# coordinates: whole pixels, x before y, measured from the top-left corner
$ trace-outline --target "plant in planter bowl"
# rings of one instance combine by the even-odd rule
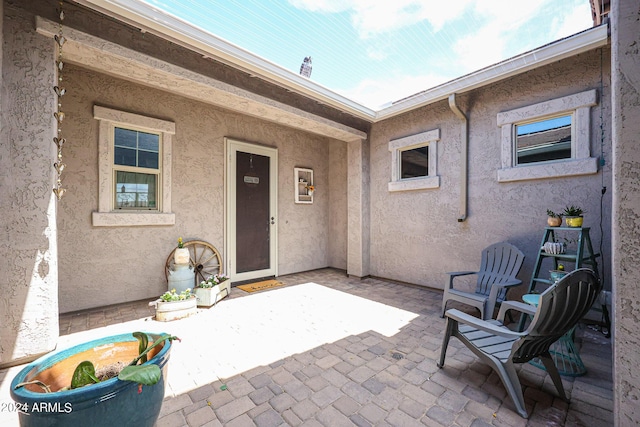
[[[198,301],[198,306],[204,306],[209,307],[216,304],[216,303],[230,294],[230,280],[225,274],[216,274],[211,276],[206,280],[201,282],[195,289],[195,294]]]
[[[582,208],[572,205],[565,207],[564,211],[562,215],[564,216],[567,227],[582,227],[583,221],[583,216],[584,211]]]
[[[558,214],[553,211],[549,209],[547,209],[547,216],[548,214],[547,222],[549,226],[554,227],[560,226],[562,223],[562,215]]]
[[[158,299],[149,303],[149,306],[154,306],[156,311],[155,319],[159,321],[172,321],[190,316],[196,313],[197,301],[196,297],[191,292],[191,288],[186,289],[178,294],[175,289],[166,292]]]
[[[167,365],[173,340],[179,339],[172,335],[137,332],[132,334],[123,334],[95,340],[46,355],[29,364],[12,379],[10,392],[19,410],[20,426],[25,427],[62,426],[90,426],[95,427],[120,425],[153,426],[159,414],[164,396]]]
[[[558,281],[568,273],[565,269],[563,264],[558,264],[557,269],[555,270],[550,270],[550,279],[553,284],[557,283]]]

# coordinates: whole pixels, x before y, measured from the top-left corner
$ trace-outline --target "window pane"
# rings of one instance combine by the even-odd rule
[[[136,166],[136,150],[127,148],[116,147],[115,148],[115,156],[114,163],[117,165]]]
[[[401,161],[401,174],[400,178],[403,179],[428,176],[428,145],[410,150],[400,151]]]
[[[517,164],[522,164],[571,158],[571,125],[572,115],[565,116],[548,119],[524,125],[516,125],[516,138]]]
[[[157,152],[159,151],[159,135],[142,132],[138,132],[138,148],[142,150],[152,151]]]
[[[133,166],[158,169],[159,153],[159,135],[120,128],[116,127],[114,135],[115,154],[114,163],[117,165]]]
[[[114,133],[115,145],[118,146],[123,147],[136,148],[137,144],[137,135],[136,137],[137,132],[131,130],[119,128],[116,127]]]
[[[157,175],[130,172],[116,171],[115,205],[117,209],[128,209],[135,208],[157,209]]]
[[[158,153],[156,152],[138,151],[138,166],[148,168],[158,169]]]

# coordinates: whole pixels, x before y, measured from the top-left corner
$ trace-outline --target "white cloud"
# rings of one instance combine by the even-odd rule
[[[350,8],[349,2],[345,1],[337,0],[289,0],[289,3],[295,7],[301,9],[308,10],[312,12],[316,12],[337,13],[347,10]]]
[[[316,12],[335,13],[348,11],[351,15],[352,24],[362,39],[375,35],[395,30],[424,21],[429,22],[434,30],[438,31],[448,22],[456,19],[474,0],[448,0],[445,6],[430,0],[342,0],[289,0],[291,4],[298,8]]]
[[[591,10],[590,5],[586,2],[582,2],[580,5],[571,10],[569,14],[556,17],[553,21],[552,30],[555,34],[554,39],[560,39],[584,30],[592,26],[593,22],[591,16]]]
[[[494,27],[486,26],[477,31],[456,41],[452,48],[455,55],[452,59],[452,68],[456,69],[459,76],[479,69],[498,62],[503,59],[503,55],[505,46],[505,40],[501,35],[501,31]]]
[[[516,2],[512,0],[493,0],[490,9],[480,7],[487,5],[477,2],[475,11],[480,17],[481,26],[467,33],[453,44],[454,60],[466,74],[537,47],[542,44],[568,36],[589,27],[590,19],[590,7],[587,1],[581,2],[576,8],[558,6],[548,0],[532,0],[525,2]]]
[[[447,77],[440,75],[430,74],[412,76],[408,75],[387,77],[380,79],[364,79],[355,87],[337,91],[345,96],[370,107],[379,107],[383,105],[415,94],[425,89],[430,88],[447,81]]]
[[[386,49],[377,47],[370,46],[366,48],[367,56],[367,57],[377,61],[380,61],[385,59],[388,57],[388,53]]]

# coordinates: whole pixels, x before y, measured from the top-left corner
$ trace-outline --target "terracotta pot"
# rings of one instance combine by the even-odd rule
[[[550,217],[550,215],[547,219],[547,222],[549,226],[553,227],[557,227],[561,225],[562,223],[562,218],[560,217]]]
[[[153,427],[158,417],[164,396],[166,373],[171,347],[171,341],[166,341],[149,352],[149,361],[145,364],[154,364],[160,367],[162,376],[157,384],[142,387],[141,392],[137,383],[114,378],[95,384],[71,390],[57,391],[71,384],[71,378],[77,365],[84,360],[90,360],[97,369],[115,362],[129,363],[139,354],[138,341],[132,334],[122,334],[92,341],[46,355],[29,364],[16,375],[11,383],[10,393],[21,409],[19,417],[21,427],[33,427],[56,426],[66,427],[87,426],[95,427],[128,426],[142,426]],[[52,393],[44,393],[43,389],[36,385],[29,385],[15,389],[15,385],[34,380],[39,380],[50,386]],[[149,333],[149,342],[157,339],[158,335]]]

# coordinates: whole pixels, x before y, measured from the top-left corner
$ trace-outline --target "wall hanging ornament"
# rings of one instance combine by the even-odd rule
[[[63,46],[66,40],[63,34],[63,27],[62,23],[64,19],[63,1],[61,0],[57,11],[59,16],[59,25],[58,34],[54,36],[55,41],[58,49],[58,54],[56,62],[57,80],[57,84],[53,87],[57,100],[57,109],[54,113],[54,117],[57,125],[57,136],[53,140],[57,148],[56,162],[52,163],[57,175],[56,182],[53,192],[59,201],[67,190],[62,187],[62,173],[66,165],[63,162],[63,156],[62,149],[66,141],[62,134],[62,124],[66,114],[62,110],[62,98],[65,94],[67,90],[62,87],[63,75]]]

